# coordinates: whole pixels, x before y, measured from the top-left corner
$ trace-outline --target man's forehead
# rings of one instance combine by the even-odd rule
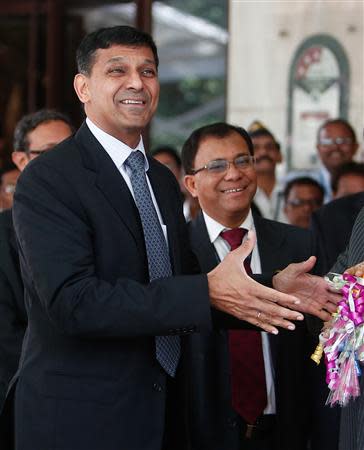
[[[253,144],[256,144],[264,142],[270,142],[275,143],[274,139],[269,135],[268,134],[264,135],[263,133],[263,135],[252,137],[252,140]]]
[[[336,133],[347,134],[345,135],[350,134],[351,136],[351,132],[347,126],[343,123],[337,122],[339,123],[328,124],[324,127],[322,128],[321,133],[322,135],[323,133],[328,135]]]
[[[200,162],[205,163],[211,160],[220,159],[227,159],[229,160],[240,155],[250,154],[248,146],[242,136],[235,132],[223,137],[213,136],[207,136],[200,142],[195,156],[195,160],[200,160]],[[232,142],[233,138],[235,142]],[[230,142],[227,141],[229,138]]]
[[[306,196],[304,195],[311,196],[321,196],[321,192],[320,191],[316,186],[309,184],[296,184],[294,185],[293,185],[290,191],[290,195],[298,196]]]
[[[156,64],[156,63],[152,49],[150,47],[143,45],[139,46],[121,45],[116,44],[104,49],[100,48],[95,51],[95,62],[102,59],[106,63],[126,62],[132,58],[139,58],[149,63]]]
[[[48,148],[54,146],[67,137],[72,134],[72,130],[70,125],[62,119],[51,119],[53,120],[48,120],[41,123],[27,134],[27,138],[29,145],[29,149],[31,150],[35,148],[38,149]]]
[[[56,127],[57,129],[60,127],[69,129],[71,133],[71,128],[69,124],[63,120],[61,119],[50,119],[52,120],[47,120],[38,124],[35,128],[29,131],[28,136],[36,135],[37,134],[42,131],[44,132],[51,133]]]

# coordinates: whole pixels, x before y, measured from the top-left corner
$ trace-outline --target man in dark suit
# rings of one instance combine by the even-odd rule
[[[343,252],[348,244],[355,220],[359,212],[364,205],[364,191],[332,201],[313,213],[311,223],[311,227],[317,239],[320,250],[322,270],[322,274],[327,273],[332,267],[340,253]]]
[[[235,408],[234,401],[236,383],[245,384],[249,382],[243,376],[236,382],[233,377],[236,370],[234,340],[242,336],[244,346],[246,333],[251,334],[252,330],[240,332],[219,330],[189,336],[185,361],[188,384],[188,397],[190,404],[190,425],[192,433],[192,448],[197,450],[238,450],[243,449],[266,450],[305,450],[309,436],[308,391],[305,376],[309,361],[309,351],[305,326],[301,323],[293,333],[282,332],[277,336],[268,336],[263,332],[257,347],[263,351],[265,375],[259,383],[264,386],[250,386],[245,393],[247,406]],[[186,173],[185,184],[191,194],[199,200],[203,212],[189,225],[192,248],[198,258],[202,271],[210,271],[227,255],[232,245],[229,239],[229,233],[239,230],[255,230],[258,239],[251,256],[250,265],[253,273],[267,272],[309,258],[314,252],[313,239],[308,231],[252,215],[251,205],[257,186],[257,177],[254,165],[253,148],[249,135],[241,128],[224,123],[216,123],[195,130],[183,145],[182,158]],[[258,411],[259,415],[251,422],[249,410],[255,402],[254,391],[262,388],[267,396]],[[239,350],[245,372],[250,370],[249,366],[245,367],[248,358],[243,347]],[[254,369],[248,375],[254,377]]]
[[[211,328],[211,306],[223,312],[229,312],[270,332],[276,332],[276,327],[293,328],[292,321],[302,315],[273,303],[296,304],[296,298],[265,287],[248,277],[239,265],[249,246],[242,246],[208,275],[187,275],[194,271],[195,261],[190,250],[177,181],[169,170],[145,154],[141,133],[156,110],[159,94],[157,49],[150,35],[126,26],[97,30],[86,36],[77,51],[78,72],[74,81],[75,90],[85,109],[87,119],[76,134],[28,166],[20,178],[14,201],[14,220],[19,246],[29,325],[25,337],[15,393],[15,421],[17,450],[54,448],[72,450],[152,450],[185,448],[182,401],[178,387],[181,335]],[[326,300],[320,305],[309,304],[322,316],[332,299],[325,290]],[[287,290],[294,292],[291,269],[278,279],[288,282]]]
[[[27,322],[25,307],[24,303],[23,286],[20,273],[19,260],[12,218],[12,211],[8,209],[0,214],[0,412],[1,412],[8,384],[15,373],[18,365],[22,342]],[[14,134],[14,150],[12,155],[13,161],[21,172],[28,162],[36,157],[42,152],[54,146],[71,135],[72,127],[69,119],[58,111],[48,110],[41,110],[25,116],[18,122]]]

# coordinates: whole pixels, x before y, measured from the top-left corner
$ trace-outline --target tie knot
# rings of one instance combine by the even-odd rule
[[[145,171],[145,158],[143,154],[140,150],[136,150],[131,152],[131,153],[126,160],[125,163],[131,170],[131,171],[136,172]]]
[[[233,229],[228,230],[221,232],[221,234],[222,238],[226,240],[229,244],[231,248],[231,250],[234,250],[241,245],[243,238],[247,232],[247,230],[243,228],[235,228]]]

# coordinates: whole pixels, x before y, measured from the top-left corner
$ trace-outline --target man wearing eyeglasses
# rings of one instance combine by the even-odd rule
[[[186,348],[186,375],[192,448],[197,450],[305,450],[307,444],[308,409],[307,382],[305,377],[308,360],[308,338],[305,325],[300,323],[292,334],[280,333],[279,337],[251,330],[218,330],[189,336]],[[183,145],[182,158],[185,173],[185,184],[190,193],[199,200],[202,212],[189,226],[192,248],[198,258],[202,272],[211,270],[240,243],[247,230],[255,230],[258,239],[246,268],[248,272],[257,274],[282,268],[293,262],[303,261],[314,254],[314,245],[310,234],[305,230],[252,215],[251,206],[257,186],[257,182],[252,141],[244,129],[224,123],[217,123],[195,130]]]
[[[27,323],[27,318],[23,293],[23,284],[20,274],[19,260],[12,218],[12,210],[8,209],[0,214],[0,414],[2,410],[6,392],[10,381],[14,375],[18,366],[22,343]],[[18,122],[14,134],[14,150],[11,158],[21,172],[30,161],[53,147],[57,144],[71,135],[73,129],[69,118],[60,112],[52,110],[41,110],[25,116]],[[10,435],[10,411],[4,411],[0,417],[0,436],[1,448],[7,448],[7,439],[12,439]]]
[[[288,182],[284,190],[283,197],[284,195],[284,213],[285,213],[289,223],[296,226],[308,229],[310,224],[311,217],[313,212],[322,206],[323,203],[324,191],[321,185],[315,180],[309,177],[299,177]]]
[[[321,161],[321,166],[317,174],[317,179],[325,190],[325,204],[332,199],[331,179],[337,169],[343,164],[352,161],[355,154],[358,148],[358,144],[355,132],[351,125],[344,119],[339,118],[328,120],[321,125],[317,133],[317,148],[319,157]]]

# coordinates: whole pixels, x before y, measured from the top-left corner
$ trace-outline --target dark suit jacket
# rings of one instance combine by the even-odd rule
[[[11,210],[6,210],[0,214],[0,412],[1,412],[9,382],[17,370],[20,356],[22,343],[27,323],[26,311],[24,303],[23,286],[20,273],[19,260],[13,226]]]
[[[184,360],[187,376],[191,439],[193,450],[237,450],[241,448],[242,432],[242,425],[231,405],[228,344],[227,332],[223,330],[189,336]],[[292,450],[305,449],[308,433],[308,418],[306,382],[306,368],[309,363],[309,351],[306,339],[307,335],[304,324],[299,323],[295,332],[280,330],[278,336],[270,336],[271,350],[275,375],[276,402],[279,434],[277,447],[281,450]],[[314,252],[310,233],[302,229],[261,218],[255,217],[254,221],[256,226],[262,271],[272,271],[283,268],[290,263],[304,260]],[[190,236],[193,250],[198,258],[202,272],[209,272],[218,262],[214,247],[210,242],[202,213],[190,225]]]
[[[311,227],[318,241],[320,252],[322,274],[327,273],[335,263],[340,253],[344,251],[349,242],[352,229],[356,218],[359,212],[364,205],[364,192],[344,197],[330,202],[314,212],[312,216]]]
[[[167,393],[165,373],[155,359],[155,335],[182,334],[209,329],[211,322],[206,275],[183,276],[149,282],[145,244],[139,215],[127,185],[112,160],[84,124],[74,136],[30,163],[19,178],[13,209],[14,223],[18,239],[29,325],[26,333],[15,395],[15,418],[17,450],[51,449],[64,450],[160,450],[164,431],[164,416]],[[194,262],[188,241],[178,185],[170,171],[153,159],[149,159],[150,168],[148,174],[167,229],[170,254],[174,275],[189,273]],[[178,448],[173,443],[167,448]],[[176,440],[183,440],[178,434]]]
[[[10,381],[16,372],[18,367],[22,344],[27,322],[26,312],[24,303],[23,286],[20,274],[19,260],[17,250],[11,210],[6,210],[0,214],[0,444],[1,450],[13,450],[14,446],[13,439],[13,414],[11,401],[4,407],[6,394]]]

